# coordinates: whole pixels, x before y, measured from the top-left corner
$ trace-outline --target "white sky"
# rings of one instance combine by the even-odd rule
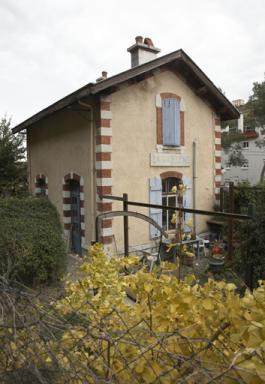
[[[134,43],[135,36],[140,35],[151,38],[156,46],[162,50],[161,55],[174,51],[181,48],[186,52],[216,85],[221,87],[229,99],[243,98],[246,100],[251,92],[253,81],[263,81],[265,68],[265,0],[132,0],[1,0],[0,1],[0,117],[12,116],[12,125],[19,123],[60,98],[99,77],[102,70],[107,70],[109,77],[130,67],[130,54],[125,50]]]

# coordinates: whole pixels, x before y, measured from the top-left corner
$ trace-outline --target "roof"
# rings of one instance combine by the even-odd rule
[[[247,139],[256,139],[260,136],[259,135],[255,130],[251,131],[247,131],[243,133],[243,136]]]
[[[219,114],[222,120],[230,120],[239,118],[239,112],[236,108],[182,49],[181,49],[120,73],[98,83],[90,83],[54,103],[13,128],[13,134],[28,128],[45,117],[65,108],[77,101],[83,99],[89,95],[108,94],[114,92],[119,85],[127,81],[140,81],[144,79],[147,74],[163,66],[181,75],[196,94],[210,104],[213,109]]]

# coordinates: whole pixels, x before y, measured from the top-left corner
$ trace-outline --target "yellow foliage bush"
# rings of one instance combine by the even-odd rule
[[[97,244],[90,249],[91,261],[82,264],[83,277],[77,282],[67,283],[64,298],[53,303],[51,308],[52,316],[66,326],[60,328],[56,337],[48,337],[46,341],[39,335],[35,346],[44,359],[47,369],[57,366],[57,372],[53,379],[55,383],[95,383],[100,382],[127,383],[238,383],[265,383],[265,285],[263,281],[253,293],[247,290],[242,298],[237,294],[235,285],[210,280],[204,286],[198,285],[193,275],[188,277],[184,281],[180,281],[173,275],[163,274],[160,269],[147,274],[142,268],[133,274],[127,273],[139,262],[137,257],[122,258],[106,258],[101,245]],[[20,343],[26,340],[26,335],[17,333],[9,347],[16,352],[21,348]],[[24,357],[16,355],[17,366],[24,366],[28,347],[23,347]],[[136,303],[129,303],[126,297],[127,289],[134,293],[136,299]],[[38,360],[31,355],[31,359],[38,365]],[[33,331],[37,334],[35,325]]]

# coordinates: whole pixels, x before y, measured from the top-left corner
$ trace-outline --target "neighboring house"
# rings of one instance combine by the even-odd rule
[[[236,183],[244,181],[249,181],[251,185],[255,185],[260,181],[262,169],[263,169],[265,160],[265,148],[259,148],[255,143],[257,139],[261,138],[261,135],[258,130],[244,131],[243,133],[245,140],[240,143],[243,157],[244,156],[245,161],[240,166],[236,166],[232,165],[229,159],[230,154],[232,150],[231,148],[228,152],[222,151],[222,174],[223,172],[222,181],[224,184],[227,183],[232,182]]]
[[[66,239],[70,240],[71,248],[78,253],[95,238],[95,218],[99,212],[121,209],[121,202],[101,201],[99,195],[104,194],[121,195],[128,192],[130,200],[171,204],[175,204],[175,196],[170,192],[172,186],[182,181],[189,187],[184,202],[186,206],[209,210],[219,198],[219,190],[221,179],[221,139],[220,120],[236,119],[240,116],[237,110],[182,49],[158,58],[157,54],[160,50],[155,47],[150,39],[137,36],[135,44],[127,49],[131,54],[132,68],[107,79],[107,72],[102,72],[102,77],[95,83],[90,83],[36,114],[13,129],[14,133],[21,131],[27,131],[29,178],[31,193],[47,195],[56,206],[62,218]],[[158,235],[155,229],[149,228],[147,224],[134,218],[129,218],[130,246],[144,247]],[[122,219],[105,219],[102,225],[101,241],[105,244],[112,244],[114,234],[118,247],[121,247],[123,235]],[[172,229],[169,215],[152,209],[150,215],[168,230]],[[197,222],[197,231],[202,231],[205,227],[206,217]],[[148,215],[148,209],[133,209]]]

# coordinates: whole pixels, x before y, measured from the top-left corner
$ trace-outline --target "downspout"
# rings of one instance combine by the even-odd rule
[[[192,146],[192,202],[193,208],[195,211],[196,207],[196,187],[197,169],[197,152],[196,141],[193,141]],[[196,215],[197,214],[193,213],[193,233],[196,234]]]
[[[91,184],[90,195],[91,215],[92,223],[95,223],[96,215],[97,214],[96,207],[97,206],[96,199],[96,190],[95,169],[95,144],[96,146],[95,139],[95,134],[94,115],[94,111],[93,107],[89,104],[88,104],[83,101],[79,100],[78,103],[82,106],[87,107],[90,112],[91,116],[90,117],[90,140],[92,149],[90,154],[91,168]],[[93,231],[92,238],[91,240],[95,238],[95,229],[93,224]]]
[[[33,193],[32,182],[32,171],[31,160],[30,143],[30,136],[29,129],[27,129],[26,133],[26,137],[27,159],[27,170],[28,176],[27,174],[28,184],[28,188],[30,193]]]

